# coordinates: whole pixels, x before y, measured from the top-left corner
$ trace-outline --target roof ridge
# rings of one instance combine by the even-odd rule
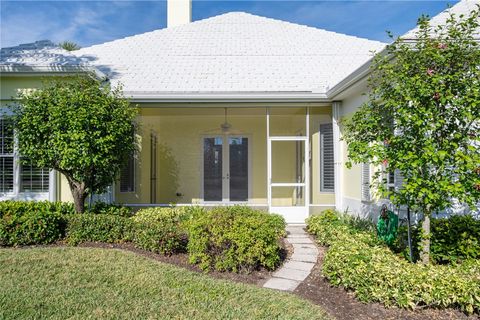
[[[365,40],[382,44],[387,44],[380,41],[356,36],[325,29],[307,25],[295,22],[292,22],[275,18],[260,15],[247,12],[240,11],[236,12],[229,12],[222,15],[226,15],[232,13],[240,13],[248,15],[253,17],[260,18],[273,21],[279,23],[281,23],[309,29],[312,29],[338,35],[343,36],[354,38],[362,40]],[[212,18],[221,16],[219,15],[213,17]],[[479,1],[477,0],[472,0],[475,1]]]
[[[154,33],[165,32],[173,30],[179,30],[185,28],[190,28],[194,25],[202,24],[214,20],[218,20],[223,17],[228,16],[239,15],[243,15],[258,19],[262,19],[271,22],[278,23],[319,31],[325,32],[330,34],[334,34],[339,36],[373,42],[379,44],[387,44],[380,41],[346,34],[324,29],[297,23],[287,21],[242,11],[232,11],[213,16],[190,22],[190,23],[172,27],[167,27],[125,37],[86,47],[79,49],[81,50],[74,51],[77,55],[81,53],[90,49],[105,45],[110,44],[121,42],[138,37],[150,35]]]

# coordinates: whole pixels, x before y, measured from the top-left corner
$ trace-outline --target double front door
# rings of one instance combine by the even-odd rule
[[[220,136],[213,136],[203,137],[203,200],[206,202],[248,202],[249,190],[249,138],[244,136],[218,135]]]

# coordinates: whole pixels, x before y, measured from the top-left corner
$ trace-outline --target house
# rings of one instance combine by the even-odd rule
[[[103,199],[132,206],[202,205],[206,206],[244,204],[264,209],[283,215],[288,223],[300,223],[311,214],[330,208],[366,213],[375,204],[368,188],[372,169],[367,165],[357,165],[350,169],[345,168],[346,149],[339,120],[352,114],[365,100],[366,80],[373,53],[382,51],[387,44],[240,12],[232,12],[191,23],[191,0],[168,0],[168,28],[88,47],[69,53],[46,41],[2,49],[0,61],[1,81],[1,106],[8,105],[19,91],[39,87],[42,76],[57,76],[93,70],[113,84],[123,83],[125,95],[140,107],[139,152],[131,158],[120,177]],[[9,125],[7,108],[0,117],[0,199],[43,199],[70,201],[71,197],[67,182],[59,173],[20,164],[14,146],[14,134]],[[469,13],[479,1],[460,1],[451,10],[457,13]],[[448,15],[443,13],[433,19],[434,23],[443,23]],[[395,187],[395,175],[389,175],[387,182]]]

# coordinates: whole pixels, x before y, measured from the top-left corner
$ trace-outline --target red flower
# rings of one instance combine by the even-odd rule
[[[447,48],[447,44],[445,43],[439,43],[437,46],[438,49],[446,49]]]
[[[388,160],[386,159],[385,158],[382,162],[384,166],[387,166],[388,164]]]
[[[427,74],[430,76],[434,74],[434,70],[430,68],[428,69],[427,70]]]

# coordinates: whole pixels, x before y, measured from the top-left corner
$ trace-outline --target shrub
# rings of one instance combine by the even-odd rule
[[[131,218],[134,223],[134,236],[133,240],[136,246],[142,249],[158,253],[169,254],[185,251],[187,240],[187,234],[181,223],[189,216],[189,209],[181,208],[149,208],[138,211],[136,215]]]
[[[274,269],[280,261],[280,238],[285,235],[285,223],[282,217],[242,206],[218,207],[211,210],[196,212],[187,224],[189,240],[188,247],[189,259],[191,263],[199,265],[201,269],[206,270],[214,269],[220,271],[244,271],[248,272],[261,266],[270,269]]]
[[[125,217],[129,217],[133,216],[133,210],[129,207],[124,206],[116,204],[109,204],[102,202],[96,202],[88,211],[89,213],[98,214],[102,214],[115,215]]]
[[[39,212],[47,213],[48,212],[52,213],[52,212],[60,214],[70,214],[75,213],[73,204],[69,203],[42,201],[34,202],[36,201],[0,201],[0,217],[7,215],[21,215],[34,213]]]
[[[22,211],[18,214],[7,213],[2,215],[0,219],[0,246],[13,246],[39,244],[49,244],[61,239],[64,233],[64,226],[65,222],[60,214],[54,212],[42,211],[28,211],[24,213]]]
[[[388,306],[397,305],[401,307],[412,308],[417,306],[452,307],[457,307],[468,313],[480,312],[480,261],[476,260],[468,261],[462,264],[446,265],[426,265],[412,264],[394,254],[383,244],[372,240],[374,236],[371,232],[356,230],[338,220],[332,220],[321,215],[307,218],[307,229],[315,235],[320,243],[330,246],[325,256],[322,270],[325,276],[332,284],[354,290],[359,300],[366,302],[381,302]]]
[[[438,263],[447,263],[460,261],[471,258],[476,259],[480,259],[480,220],[476,220],[470,215],[464,215],[462,216],[456,215],[446,219],[431,219],[431,253],[432,259]]]
[[[83,214],[75,214],[66,216],[67,220],[66,241],[73,246],[83,242],[96,242],[117,243],[129,241],[132,239],[133,228],[132,221],[128,218],[120,216],[101,214],[92,214],[87,213]]]
[[[62,214],[73,212],[73,206],[69,204],[45,201],[41,202],[13,201],[2,201],[0,204],[0,245],[5,246],[10,246],[40,244],[46,244],[54,242],[62,238],[64,234],[65,227],[65,223]]]
[[[470,259],[480,259],[480,220],[476,220],[470,215],[455,215],[448,218],[434,219],[431,220],[431,232],[430,257],[434,263],[441,264],[458,263]],[[396,252],[401,252],[408,257],[408,246],[407,227],[403,226],[399,228],[399,238],[394,248]],[[418,259],[419,255],[421,228],[418,226],[412,226],[412,243],[414,260]]]

